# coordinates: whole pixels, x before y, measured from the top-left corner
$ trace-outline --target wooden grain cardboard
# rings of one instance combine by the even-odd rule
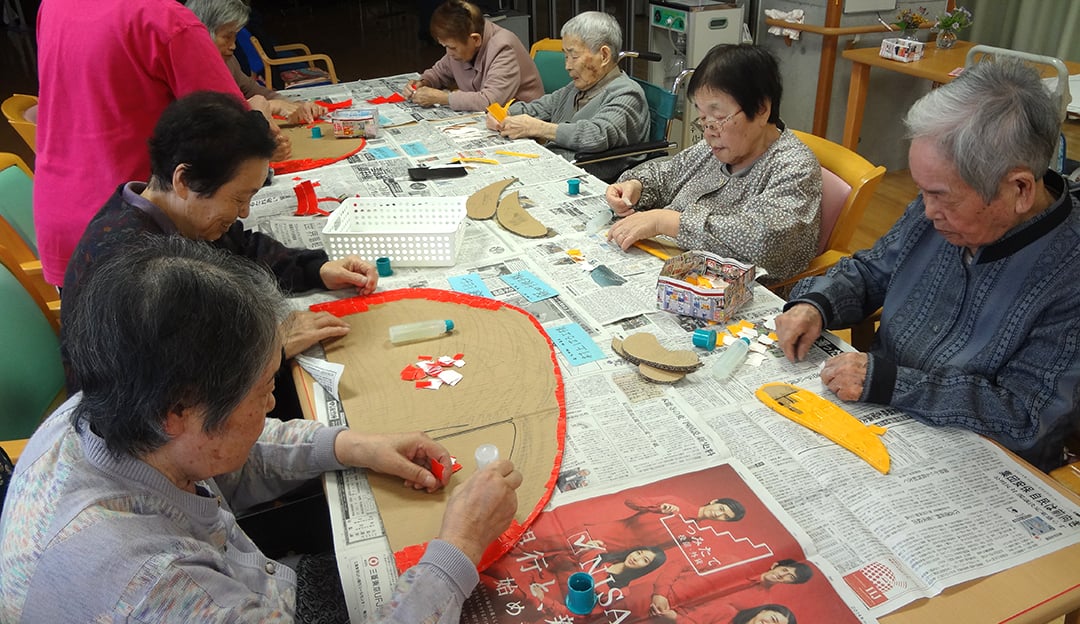
[[[401,478],[368,474],[390,543],[395,552],[437,537],[448,496],[475,471],[474,452],[483,443],[497,444],[502,458],[510,459],[524,476],[516,520],[524,524],[540,501],[546,500],[561,458],[561,386],[550,342],[524,311],[508,306],[489,310],[462,303],[421,299],[404,299],[370,306],[368,310],[342,317],[352,326],[349,335],[326,345],[326,359],[346,365],[339,391],[350,427],[378,434],[422,429],[445,446],[464,465],[444,491],[432,494],[403,487]],[[456,385],[433,390],[416,388],[414,382],[401,380],[400,371],[423,355],[439,356],[463,353],[466,366],[454,369],[465,377]],[[437,339],[397,346],[390,344],[387,330],[392,325],[432,319],[452,319],[455,331]],[[464,300],[481,298],[460,296]]]

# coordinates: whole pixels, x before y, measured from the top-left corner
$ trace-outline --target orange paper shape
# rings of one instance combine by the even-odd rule
[[[515,101],[512,97],[505,105],[501,105],[497,102],[493,102],[488,106],[486,110],[494,119],[500,123],[504,121],[508,114],[508,107]]]
[[[338,391],[346,414],[351,419],[362,419],[364,430],[375,434],[422,429],[457,457],[472,457],[480,444],[491,443],[525,475],[518,492],[519,506],[513,524],[487,550],[478,567],[482,570],[511,549],[546,503],[556,483],[564,447],[566,420],[564,387],[554,346],[537,320],[522,309],[495,300],[449,291],[430,289],[401,289],[310,306],[313,311],[329,311],[350,323],[350,334],[325,346],[328,360],[346,364]],[[400,479],[369,473],[369,479],[398,568],[402,571],[420,561],[429,540],[437,537],[448,496],[460,482],[434,494],[400,487]],[[455,331],[431,342],[433,353],[470,353],[468,383],[460,384],[451,392],[402,392],[392,375],[416,361],[415,345],[393,346],[386,337],[391,325],[431,318],[454,319]],[[465,466],[466,477],[477,468],[471,462]]]

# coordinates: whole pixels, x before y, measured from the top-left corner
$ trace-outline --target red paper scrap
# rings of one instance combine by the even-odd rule
[[[443,478],[444,472],[444,468],[440,461],[435,460],[431,460],[430,463],[430,470],[435,477],[441,482]]]

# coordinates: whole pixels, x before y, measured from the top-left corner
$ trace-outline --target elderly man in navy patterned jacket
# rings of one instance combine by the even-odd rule
[[[1061,176],[1047,169],[1060,133],[1059,109],[1033,69],[1017,62],[980,63],[952,83],[928,94],[915,104],[904,119],[912,142],[909,154],[911,173],[921,192],[894,227],[872,247],[839,263],[824,276],[800,281],[776,324],[781,346],[790,360],[802,359],[822,330],[852,326],[881,306],[881,325],[870,353],[846,353],[828,360],[821,373],[822,382],[841,399],[893,405],[925,423],[965,428],[993,439],[1045,471],[1062,464],[1064,439],[1075,423],[1080,385],[1080,279],[1080,211]]]

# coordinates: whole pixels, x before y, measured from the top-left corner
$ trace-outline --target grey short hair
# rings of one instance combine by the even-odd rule
[[[113,455],[141,456],[169,442],[164,426],[168,413],[183,408],[203,409],[205,432],[216,432],[260,379],[270,361],[281,357],[278,323],[283,300],[273,276],[264,267],[205,243],[178,237],[145,236],[95,264],[83,278],[79,296],[65,301],[64,342],[72,382],[81,389],[84,396],[70,418],[77,430],[88,424],[106,443]]]
[[[224,26],[235,23],[240,27],[245,26],[250,16],[250,8],[246,0],[187,0],[185,6],[194,13],[213,35]]]
[[[596,53],[606,44],[611,50],[613,59],[617,59],[619,53],[622,49],[622,30],[617,20],[611,14],[595,11],[586,11],[569,20],[562,26],[560,34],[561,38],[574,37],[581,39],[589,48],[591,52]]]
[[[908,138],[929,138],[934,140],[944,156],[953,162],[961,178],[988,203],[997,195],[1000,182],[1008,172],[1018,167],[1030,169],[1037,180],[1043,178],[1058,143],[1061,123],[1057,104],[1033,68],[1016,59],[1000,59],[995,61],[983,61],[968,69],[956,80],[929,93],[914,104],[905,118]]]

